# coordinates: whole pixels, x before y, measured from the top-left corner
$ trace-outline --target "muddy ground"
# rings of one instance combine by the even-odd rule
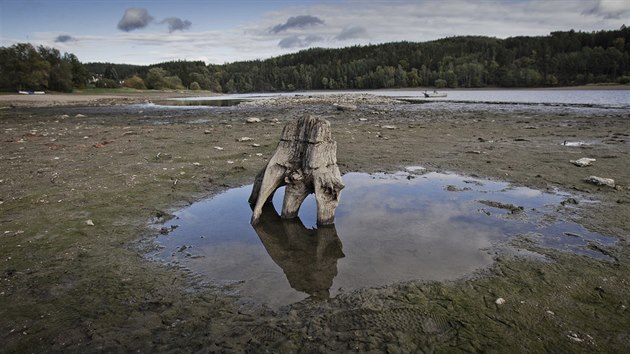
[[[0,109],[0,352],[245,352],[562,352],[624,352],[630,345],[630,147],[630,113],[610,110],[533,109],[529,107],[480,109],[461,106],[416,105],[361,97],[328,100],[286,99],[271,104],[199,109],[161,109],[149,106],[82,106],[30,107],[22,105]],[[541,248],[525,239],[516,239],[516,245],[546,255],[546,262],[496,253],[496,265],[478,275],[454,282],[440,283],[414,282],[348,292],[328,301],[305,301],[275,310],[253,304],[239,305],[238,298],[182,270],[147,260],[145,253],[157,231],[148,224],[157,216],[231,187],[248,184],[274,151],[283,122],[305,113],[321,115],[331,120],[341,171],[396,171],[411,165],[506,181],[539,189],[561,189],[599,202],[563,211],[593,231],[620,237],[613,248],[592,247],[615,258],[614,263]],[[614,178],[618,187],[596,186],[581,181],[588,175]],[[594,166],[580,168],[568,162],[581,157],[597,158]],[[341,110],[332,105],[337,100],[356,106]],[[590,143],[581,147],[562,145],[563,141]],[[261,123],[245,124],[248,117],[260,117]],[[252,137],[254,141],[238,142],[241,137]]]

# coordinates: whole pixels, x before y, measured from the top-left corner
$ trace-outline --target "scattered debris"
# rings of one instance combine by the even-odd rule
[[[486,200],[479,200],[478,202],[485,205],[495,208],[504,209],[508,210],[513,214],[523,211],[525,209],[521,206],[517,206],[513,204],[507,203],[503,203],[494,201]]]
[[[458,192],[470,190],[472,189],[468,187],[460,188],[456,187],[458,186],[451,185],[447,185],[445,188],[446,191],[453,192]]]
[[[586,158],[582,158],[575,160],[570,160],[571,163],[575,165],[580,167],[591,166],[593,161],[594,162],[597,160],[593,158],[588,158],[584,157]]]
[[[589,183],[600,186],[608,186],[613,188],[615,187],[615,183],[614,179],[608,178],[604,178],[596,176],[590,176],[585,178],[584,177],[583,181]]]
[[[565,139],[561,145],[573,147],[578,147],[586,145],[588,145],[589,144],[583,141],[576,141],[570,142],[572,141],[566,141]]]
[[[561,202],[560,204],[564,206],[564,205],[571,204],[575,205],[579,204],[577,200],[574,198],[567,198],[567,199]]]
[[[567,336],[569,339],[575,342],[580,343],[584,341],[584,339],[580,338],[576,333],[572,332],[570,332]]]

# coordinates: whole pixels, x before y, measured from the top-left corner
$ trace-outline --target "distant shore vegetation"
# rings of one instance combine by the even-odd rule
[[[311,90],[375,89],[417,87],[454,88],[511,87],[544,87],[569,86],[599,83],[630,84],[630,30],[624,25],[618,30],[591,32],[561,31],[545,36],[530,37],[524,36],[504,39],[476,36],[453,37],[427,42],[400,42],[332,49],[314,48],[264,60],[245,61],[218,65],[208,65],[200,61],[173,61],[144,66],[106,63],[81,63],[75,55],[66,53],[62,55],[57,49],[21,43],[8,47],[0,47],[0,91],[45,90],[70,92],[74,89],[91,88],[176,89],[205,90],[221,93]]]

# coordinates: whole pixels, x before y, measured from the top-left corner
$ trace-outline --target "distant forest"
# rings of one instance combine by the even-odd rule
[[[233,92],[345,89],[371,89],[421,86],[442,88],[473,87],[535,87],[579,85],[593,83],[630,83],[630,30],[623,25],[619,30],[586,33],[573,31],[553,32],[549,36],[529,37],[525,36],[503,39],[475,36],[453,37],[423,43],[401,42],[333,49],[315,48],[264,60],[238,62],[221,65],[207,65],[200,61],[174,61],[145,66],[104,63],[90,63],[80,64],[72,54],[61,56],[53,49],[22,44],[0,49],[0,88],[6,90],[21,88],[67,91],[70,84],[76,88],[92,85],[99,87],[117,87],[124,86],[140,89],[200,89],[226,93]],[[28,65],[24,62],[35,56],[33,50],[44,63]],[[60,83],[58,76],[71,75]],[[23,51],[30,52],[31,57],[24,56]],[[28,73],[19,74],[25,67]]]

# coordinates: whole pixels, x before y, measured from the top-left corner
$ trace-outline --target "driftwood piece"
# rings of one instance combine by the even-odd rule
[[[271,203],[264,203],[259,222],[253,226],[268,253],[276,264],[280,266],[285,274],[290,285],[294,289],[308,294],[315,298],[324,299],[329,298],[329,290],[332,286],[334,278],[337,274],[337,259],[344,257],[341,241],[338,236],[334,225],[324,225],[314,229],[306,228],[299,218],[287,219],[281,219]]]
[[[329,122],[322,118],[307,115],[286,124],[275,152],[263,170],[256,176],[249,203],[254,205],[251,223],[255,224],[259,220],[263,206],[271,197],[278,188],[286,185],[281,216],[285,218],[292,218],[297,216],[300,206],[308,194],[314,193],[317,204],[317,225],[333,224],[334,220],[334,214],[339,201],[340,191],[344,186],[342,182],[336,158],[336,142],[332,140]]]

